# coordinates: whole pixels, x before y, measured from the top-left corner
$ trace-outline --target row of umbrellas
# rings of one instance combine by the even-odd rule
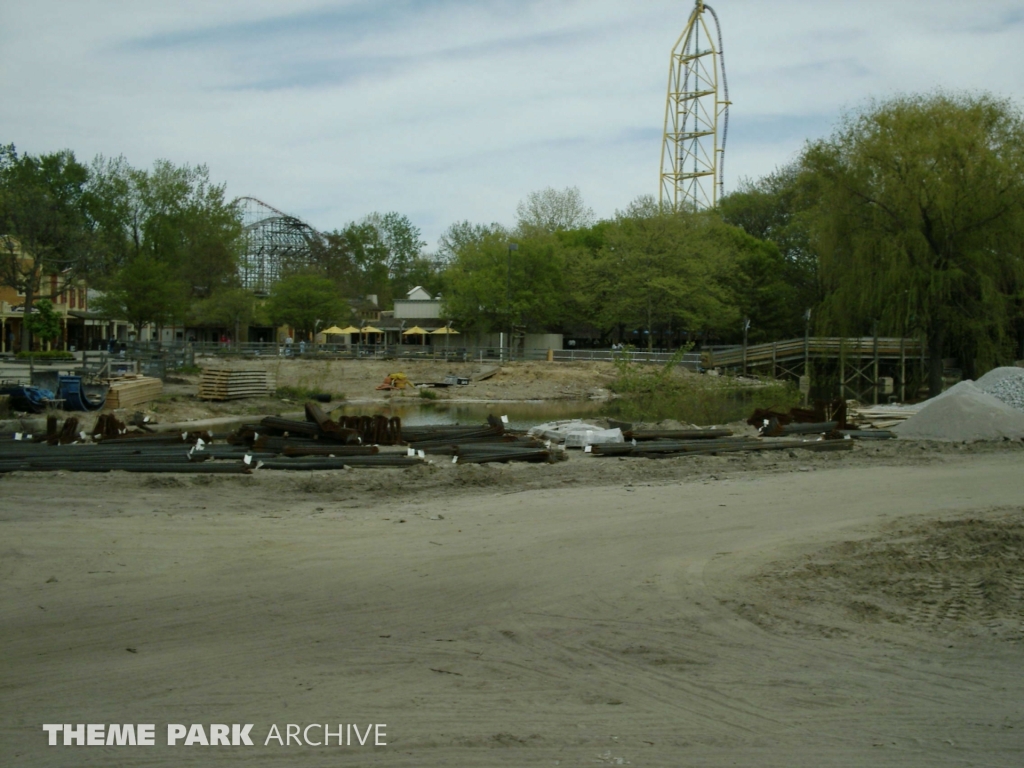
[[[368,326],[361,328],[350,326],[343,328],[333,326],[320,332],[326,335],[361,334],[384,333],[384,331],[372,326]],[[419,335],[458,335],[459,332],[448,327],[443,327],[433,331],[428,331],[418,326],[415,326],[401,333],[404,336]]]

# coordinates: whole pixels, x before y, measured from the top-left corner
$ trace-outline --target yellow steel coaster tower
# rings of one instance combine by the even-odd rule
[[[727,133],[729,100],[719,21],[716,12],[701,0],[697,0],[683,32],[674,46],[670,62],[661,167],[659,201],[664,210],[697,210],[714,207],[722,191],[725,141]],[[710,13],[714,23],[714,36],[704,13]]]

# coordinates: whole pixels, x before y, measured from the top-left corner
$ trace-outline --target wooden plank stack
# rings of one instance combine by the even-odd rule
[[[869,427],[879,429],[888,429],[899,424],[917,414],[920,408],[915,406],[877,406],[848,404],[848,421],[855,423],[863,427]]]
[[[123,408],[131,408],[156,399],[162,394],[163,383],[159,378],[147,377],[135,375],[128,375],[111,381],[104,408],[108,410]]]
[[[233,370],[204,368],[201,373],[197,398],[207,400],[230,400],[266,396],[274,391],[276,384],[272,374],[264,370]]]

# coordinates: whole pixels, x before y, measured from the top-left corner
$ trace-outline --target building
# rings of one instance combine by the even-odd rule
[[[67,279],[61,274],[42,275],[33,301],[49,300],[60,319],[61,331],[56,345],[46,344],[59,349],[96,349],[106,346],[110,338],[124,340],[128,323],[107,321],[89,309],[91,293],[84,279]],[[7,285],[0,285],[0,352],[7,353],[21,351],[25,311],[25,296],[22,291]],[[22,272],[27,274],[33,266],[32,256],[23,253],[16,239],[4,235],[5,256],[16,259]]]

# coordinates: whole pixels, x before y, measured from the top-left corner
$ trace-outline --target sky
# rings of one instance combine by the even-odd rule
[[[0,0],[0,142],[34,154],[71,148],[79,159],[123,155],[134,167],[150,167],[157,158],[190,165],[205,164],[230,197],[254,196],[323,230],[337,229],[372,212],[398,211],[419,227],[431,250],[446,227],[457,221],[514,223],[516,204],[535,190],[576,186],[599,217],[609,217],[641,194],[657,194],[669,55],[694,5],[690,0],[329,0]],[[896,94],[935,91],[988,91],[1024,107],[1024,4],[1019,0],[787,0],[716,0],[732,107],[725,165],[725,192],[793,160],[807,140],[827,136],[843,114]]]

